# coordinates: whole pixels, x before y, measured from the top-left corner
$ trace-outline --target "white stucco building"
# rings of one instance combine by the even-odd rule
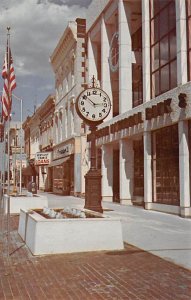
[[[77,97],[82,90],[85,82],[85,43],[86,21],[83,19],[76,19],[76,21],[70,21],[50,58],[51,65],[55,75],[55,87],[56,93],[55,100],[54,127],[53,150],[53,161],[49,167],[52,169],[53,175],[53,192],[68,195],[80,195],[85,193],[85,187],[84,176],[87,170],[86,155],[86,139],[84,126],[81,120],[78,116],[75,109],[75,101]]]
[[[100,87],[110,96],[112,103],[112,110],[109,117],[99,128],[97,135],[97,147],[101,156],[100,164],[102,175],[102,199],[106,201],[114,201],[124,204],[131,204],[138,201],[143,203],[145,208],[178,214],[184,217],[191,216],[190,191],[190,182],[191,166],[190,161],[191,145],[189,141],[191,134],[191,15],[191,0],[158,1],[152,0],[133,1],[113,0],[94,0],[88,9],[87,18],[87,67],[86,78],[87,82],[94,74],[100,83]]]

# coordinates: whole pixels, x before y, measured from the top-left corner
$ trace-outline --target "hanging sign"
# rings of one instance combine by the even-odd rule
[[[50,152],[37,152],[35,156],[35,165],[46,165],[50,164]]]

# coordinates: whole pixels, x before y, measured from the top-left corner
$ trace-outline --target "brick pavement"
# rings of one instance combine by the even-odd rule
[[[2,239],[1,237],[0,268],[0,299],[12,299],[17,300],[24,299],[67,299],[81,300],[102,299],[129,299],[150,300],[154,299],[173,300],[178,299],[182,300],[191,299],[191,272],[151,254],[129,245],[126,245],[124,251],[107,251],[86,253],[53,255],[41,256],[34,257],[23,243],[17,232],[18,220],[18,216],[11,216],[11,241],[10,250],[12,254],[8,260],[2,251],[3,247]]]

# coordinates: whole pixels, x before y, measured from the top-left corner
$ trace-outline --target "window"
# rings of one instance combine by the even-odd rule
[[[142,27],[140,27],[132,36],[132,51],[134,51],[136,62],[137,63],[132,64],[132,76],[133,102],[133,107],[135,107],[143,103],[143,94],[142,87],[143,89],[142,82]]]
[[[65,111],[65,129],[64,127],[65,133],[65,138],[69,137],[68,136],[68,110],[66,106]]]
[[[74,117],[74,104],[72,104],[71,107],[71,135],[74,135],[75,131],[74,128],[75,127],[74,124],[75,126],[74,122],[75,124]]]
[[[176,45],[176,25],[175,4],[175,0],[165,0],[161,1],[155,0],[150,0],[150,13],[151,23],[150,27],[151,37],[151,94],[153,98],[177,86],[177,68]]]
[[[187,42],[188,48],[188,80],[191,80],[191,0],[187,0],[186,2],[187,14],[187,34],[188,44]]]
[[[63,138],[63,122],[62,119],[63,121],[62,113],[60,110],[59,117],[59,142],[61,142]]]
[[[155,131],[152,135],[152,159],[153,181],[153,197],[154,202],[159,203],[171,205],[179,205],[180,202],[179,197],[179,151],[178,128],[178,124],[172,126],[166,127]]]

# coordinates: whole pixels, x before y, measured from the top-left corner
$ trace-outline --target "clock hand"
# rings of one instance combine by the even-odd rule
[[[96,103],[95,106],[104,106],[104,103]]]
[[[91,99],[87,97],[88,101],[92,103],[91,104],[95,107],[96,106],[96,102],[95,104]]]

